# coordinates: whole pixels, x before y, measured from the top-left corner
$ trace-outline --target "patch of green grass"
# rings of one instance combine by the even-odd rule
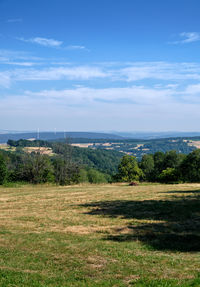
[[[134,187],[113,184],[115,185],[90,185],[66,187],[48,186],[33,186],[29,185],[12,188],[0,187],[0,194],[0,286],[60,286],[123,286],[160,287],[200,286],[200,280],[198,276],[200,263],[200,236],[199,232],[200,212],[200,201],[199,195],[200,185],[196,184],[168,185],[145,185]]]

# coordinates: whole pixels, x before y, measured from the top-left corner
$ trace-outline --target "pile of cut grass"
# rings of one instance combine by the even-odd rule
[[[32,286],[36,287],[87,286],[149,286],[171,287],[178,286],[200,286],[200,184],[185,184],[181,185],[148,185],[133,187],[122,185],[88,185],[67,187],[45,186],[33,186],[29,185],[13,188],[0,187],[0,286]]]

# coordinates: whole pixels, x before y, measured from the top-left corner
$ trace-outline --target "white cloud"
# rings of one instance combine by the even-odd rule
[[[199,41],[200,41],[200,33],[198,32],[183,32],[179,34],[179,37],[182,39],[172,42],[168,43],[170,44],[185,44],[194,42]]]
[[[12,63],[11,62],[7,64],[26,66],[26,68],[21,68],[3,71],[1,73],[0,86],[9,88],[11,83],[21,81],[47,81],[70,80],[88,80],[96,78],[106,78],[107,74],[102,69],[98,67],[87,66],[65,67],[57,67],[42,69],[34,69],[29,67],[35,63],[24,62]]]
[[[101,130],[117,129],[138,130],[156,130],[172,130],[183,129],[183,122],[185,130],[200,130],[198,125],[200,118],[199,110],[200,106],[200,101],[196,101],[195,98],[190,101],[177,99],[177,95],[180,96],[175,87],[167,88],[151,88],[143,86],[132,86],[125,88],[112,88],[98,89],[86,87],[78,87],[73,89],[55,90],[42,90],[38,92],[27,91],[20,95],[8,95],[3,97],[0,102],[0,121],[3,120],[12,128],[15,121],[21,128],[32,129],[39,127],[45,129],[53,129],[56,125],[59,129],[76,130]],[[190,95],[184,95],[189,98]],[[186,88],[183,92],[188,90]]]
[[[54,39],[41,37],[37,37],[26,39],[22,37],[17,37],[16,39],[21,41],[26,42],[38,44],[42,46],[48,47],[59,48],[65,49],[68,50],[84,50],[89,52],[90,50],[83,45],[68,45],[67,47],[63,47],[63,41],[56,40]]]
[[[38,65],[41,60],[43,59],[36,57],[34,57],[25,52],[19,51],[1,50],[0,51],[0,63],[6,65],[18,66],[29,67],[36,65]]]
[[[126,104],[153,105],[156,101],[159,102],[164,101],[169,98],[173,95],[174,91],[173,89],[159,89],[161,90],[140,86],[132,86],[125,88],[113,88],[97,89],[86,87],[79,87],[74,89],[58,90],[45,90],[38,92],[25,91],[25,94],[33,98],[44,98],[58,102],[74,104],[82,104],[82,105],[91,103],[104,104],[120,104],[128,105]]]
[[[64,79],[73,80],[77,79],[82,80],[87,80],[93,78],[101,78],[106,77],[106,73],[102,72],[104,71],[97,67],[81,66],[77,66],[79,67],[63,67],[43,69],[38,70],[36,69],[27,69],[29,70],[23,69],[15,70],[11,72],[11,74],[14,80],[19,81],[25,81],[29,80],[33,81],[38,80],[36,81],[49,80],[60,80]]]
[[[127,67],[116,70],[115,74],[116,78],[128,81],[128,82],[141,80],[148,79],[165,80],[166,81],[170,80],[174,81],[181,80],[200,80],[200,65],[192,63],[177,63],[157,62],[140,62],[131,64]]]
[[[7,88],[9,88],[11,84],[11,79],[9,73],[0,72],[0,87]]]
[[[178,102],[174,96],[174,89],[156,89],[140,86],[133,86],[126,88],[117,88],[97,89],[86,87],[72,89],[58,90],[44,90],[37,92],[26,91],[23,95],[19,95],[4,97],[0,102],[0,108],[1,112],[0,117],[12,126],[15,118],[19,119],[16,124],[21,125],[21,128],[32,129],[39,127],[45,129],[51,129],[56,125],[59,129],[84,130],[89,129],[100,130],[119,129],[140,130],[156,129],[159,130],[173,130],[182,128],[185,117],[187,117],[187,122],[184,126],[185,129],[191,129],[191,123],[194,130],[198,125],[200,118],[198,103],[188,105],[188,103]]]
[[[133,83],[139,81],[143,82],[149,80],[153,81],[152,85],[158,89],[160,87],[175,88],[184,84],[193,84],[197,81],[200,81],[200,63],[178,63],[156,62],[139,62],[122,64],[124,63],[113,66],[97,64],[96,65],[92,64],[87,66],[76,66],[71,63],[67,62],[60,66],[55,66],[55,62],[48,62],[48,59],[38,59],[38,60],[22,54],[20,55],[2,53],[0,52],[0,62],[9,65],[23,66],[22,68],[8,69],[0,72],[8,76],[12,82],[21,81],[42,81],[75,80],[86,81],[92,79],[100,80],[103,78],[107,80],[106,84],[110,84],[112,87],[113,83]],[[30,68],[35,65],[43,65],[44,66],[36,69]],[[57,64],[63,64],[61,63],[57,62]]]
[[[188,85],[186,89],[185,88],[185,93],[188,94],[199,94],[200,96],[200,84],[195,84],[193,85]]]
[[[179,35],[184,38],[186,39],[182,40],[182,43],[189,43],[193,42],[198,41],[200,40],[200,33],[194,32],[184,32]]]
[[[85,47],[86,46],[79,45],[70,45],[65,48],[68,50],[84,50],[88,51],[90,50]]]
[[[21,60],[28,61],[38,61],[36,62],[43,60],[43,59],[39,57],[33,56],[29,53],[24,51],[6,50],[0,49],[0,61],[8,62],[9,61],[17,61]]]
[[[30,67],[36,65],[36,63],[30,62],[16,62],[8,61],[4,61],[4,64],[9,65],[17,66]]]
[[[28,39],[23,39],[25,38],[21,37],[16,39],[26,42],[35,43],[41,45],[41,46],[52,47],[56,48],[61,46],[63,42],[61,41],[60,41],[54,39],[39,37],[32,38]]]

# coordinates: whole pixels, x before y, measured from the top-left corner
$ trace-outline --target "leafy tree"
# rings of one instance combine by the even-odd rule
[[[107,180],[104,174],[94,169],[89,169],[88,172],[88,179],[90,183],[96,183],[94,184],[103,183],[107,183]]]
[[[159,176],[163,169],[164,170],[165,168],[164,164],[165,154],[163,152],[156,152],[154,155],[154,180],[157,180]]]
[[[6,179],[7,173],[7,168],[5,160],[3,156],[3,155],[0,154],[0,184],[3,184]]]
[[[81,170],[80,168],[79,177],[79,181],[80,183],[84,183],[89,182],[87,170],[82,168]]]
[[[143,172],[142,171],[138,166],[138,164],[136,158],[133,156],[126,155],[122,158],[121,162],[118,167],[118,172],[117,177],[118,181],[123,181],[128,182],[133,181],[137,181],[143,176]]]
[[[55,181],[57,184],[64,185],[74,183],[78,183],[79,181],[79,165],[78,165],[75,163],[68,161],[65,158],[58,156],[53,159],[54,173]]]
[[[198,149],[187,155],[185,159],[183,161],[180,166],[180,171],[182,180],[188,182],[200,182],[200,150]]]
[[[143,155],[142,159],[140,163],[140,167],[142,170],[144,175],[143,178],[144,180],[151,181],[153,180],[154,162],[154,160],[153,155],[149,154],[145,154],[147,155]]]
[[[46,155],[42,155],[38,153],[34,153],[28,154],[24,153],[21,155],[17,155],[15,159],[12,164],[13,164],[13,169],[11,173],[10,174],[10,179],[13,180],[18,180],[27,181],[33,183],[43,183],[54,180],[53,175],[53,171],[51,163],[49,157]]]
[[[164,169],[171,168],[177,168],[185,157],[186,156],[182,154],[178,154],[175,150],[172,150],[165,153],[165,155],[163,165]]]
[[[168,169],[163,170],[159,176],[158,180],[163,183],[173,183],[178,181],[179,179],[178,173],[176,169],[174,168],[166,168]]]
[[[35,155],[31,157],[31,166],[32,164],[31,170],[33,178],[32,181],[34,183],[44,183],[49,181],[53,181],[53,171],[50,159],[47,155],[41,155],[40,153],[33,154]]]

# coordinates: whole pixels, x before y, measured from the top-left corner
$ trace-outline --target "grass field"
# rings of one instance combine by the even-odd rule
[[[136,187],[131,187],[124,185],[88,185],[67,187],[45,186],[32,186],[28,185],[14,188],[0,187],[0,286],[10,287],[17,286],[32,286],[36,287],[54,286],[58,287],[65,286],[151,286],[171,287],[176,286],[200,286],[200,183],[179,185],[143,185]]]

